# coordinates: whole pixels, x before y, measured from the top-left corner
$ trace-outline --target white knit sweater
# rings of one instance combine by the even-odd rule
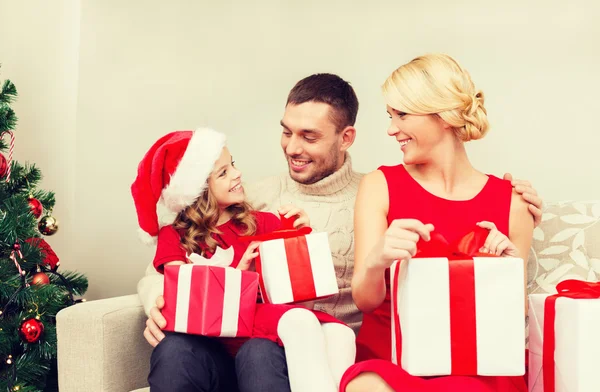
[[[258,210],[274,212],[282,205],[291,204],[305,210],[309,216],[311,226],[315,232],[328,232],[330,244],[340,291],[338,295],[314,302],[314,309],[324,311],[345,322],[357,333],[363,316],[352,300],[350,284],[353,272],[354,258],[353,209],[358,186],[362,175],[353,171],[350,156],[346,154],[345,163],[338,171],[314,184],[308,185],[299,184],[291,179],[287,173],[267,178],[256,183],[244,185],[248,200],[253,207]],[[138,284],[138,293],[148,315],[158,295],[162,293],[162,275],[157,275],[152,264],[148,267],[146,275]]]
[[[335,173],[311,185],[304,185],[293,181],[287,173],[271,177],[245,187],[248,200],[255,209],[276,213],[277,208],[283,205],[290,204],[305,210],[310,218],[310,224],[314,232],[328,232],[331,249],[340,292],[338,295],[315,302],[314,309],[324,311],[345,322],[356,332],[360,326],[362,315],[353,302],[351,292],[351,281],[354,263],[353,209],[359,183],[362,175],[352,171],[351,158],[347,153],[346,158],[342,167]]]

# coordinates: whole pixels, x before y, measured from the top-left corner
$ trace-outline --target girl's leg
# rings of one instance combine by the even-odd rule
[[[333,378],[330,370],[325,338],[319,321],[311,311],[303,308],[294,308],[283,314],[278,324],[278,334],[284,346],[291,389],[292,392],[305,392],[309,391],[328,392],[338,392],[338,387]]]
[[[324,323],[321,327],[325,337],[329,367],[333,378],[338,388],[343,375],[346,370],[355,363],[356,351],[356,347],[355,340],[356,336],[352,329],[345,325],[337,323]]]

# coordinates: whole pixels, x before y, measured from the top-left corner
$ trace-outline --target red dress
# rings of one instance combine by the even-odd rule
[[[277,305],[257,303],[252,337],[269,339],[282,345],[277,333],[277,326],[280,318],[287,311],[293,308],[301,307],[301,305],[284,304]],[[181,245],[181,234],[170,225],[162,227],[159,232],[155,257],[153,263],[157,271],[162,273],[164,264],[171,261],[181,261],[187,259],[187,254]],[[237,267],[249,244],[246,240],[241,242],[240,238],[243,234],[243,229],[233,221],[229,221],[217,227],[221,234],[211,236],[217,241],[219,247],[226,249],[233,246],[234,254],[230,267]],[[257,226],[256,235],[268,234],[281,228],[281,222],[278,217],[271,213],[258,211],[253,211]],[[219,338],[224,344],[230,354],[234,355],[238,350],[249,338]],[[342,323],[332,316],[323,312],[311,310],[321,323],[330,322]],[[210,251],[206,250],[205,258],[210,258],[214,255]],[[201,248],[206,249],[204,244],[200,244]]]
[[[483,189],[473,199],[462,201],[452,201],[435,196],[423,188],[407,171],[403,165],[397,166],[383,166],[378,169],[383,172],[388,186],[389,199],[388,226],[394,219],[411,218],[433,224],[436,232],[440,233],[450,242],[456,240],[474,228],[478,221],[489,221],[495,223],[499,231],[508,235],[510,207],[512,194],[511,183],[490,175]],[[387,290],[385,300],[375,311],[363,315],[363,322],[357,337],[357,363],[347,370],[341,382],[340,391],[344,391],[349,381],[364,372],[376,372],[396,391],[408,392],[415,391],[431,392],[444,391],[479,392],[516,392],[527,391],[524,377],[445,376],[424,378],[410,375],[400,367],[391,363],[391,316],[389,270],[387,270],[385,276]]]

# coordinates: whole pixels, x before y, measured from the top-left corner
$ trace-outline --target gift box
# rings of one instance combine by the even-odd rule
[[[453,244],[448,244],[443,237],[434,232],[430,241],[418,243],[418,254],[408,261],[396,262],[390,268],[392,316],[392,361],[400,366],[410,374],[418,376],[465,375],[498,376],[516,376],[525,374],[525,318],[524,267],[522,258],[498,257],[478,253],[489,232],[479,228]]]
[[[291,224],[284,221],[281,230],[263,235],[245,237],[245,241],[262,241],[258,249],[259,256],[255,260],[256,270],[259,274],[259,284],[264,303],[283,304],[307,301],[326,297],[337,294],[339,290],[333,261],[327,233],[313,233],[309,227],[298,229],[292,229]]]
[[[164,294],[165,304],[162,313],[167,322],[164,331],[169,331],[208,336],[233,337],[250,337],[252,333],[258,288],[258,276],[256,272],[239,270],[234,268],[215,265],[193,264],[164,266]],[[191,260],[204,258],[196,254]]]
[[[600,340],[597,335],[600,330],[600,284],[567,279],[557,285],[558,295],[534,294],[529,296],[529,392],[595,392],[599,390],[597,357],[600,352]]]

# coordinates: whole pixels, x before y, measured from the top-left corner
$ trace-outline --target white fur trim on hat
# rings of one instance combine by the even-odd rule
[[[152,245],[156,245],[157,241],[157,236],[152,236],[147,232],[140,228],[137,229],[138,233],[138,236],[142,243],[149,246]]]
[[[158,202],[156,208],[157,217],[158,221],[158,225],[159,229],[163,227],[168,225],[173,224],[178,214],[177,212],[174,212],[168,209],[165,204],[164,199],[161,197]]]
[[[200,128],[195,131],[177,167],[170,180],[169,184],[162,192],[162,197],[168,210],[177,213],[189,206],[193,204],[206,188],[207,180],[211,173],[218,158],[220,157],[222,150],[226,143],[226,138],[224,134],[207,128]]]

